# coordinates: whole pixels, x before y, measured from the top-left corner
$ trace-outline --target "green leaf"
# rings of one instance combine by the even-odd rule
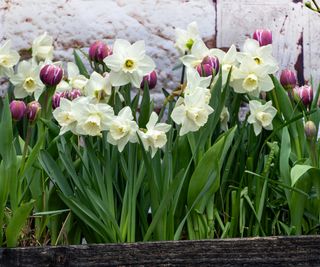
[[[220,183],[220,169],[223,164],[225,156],[231,145],[233,140],[234,134],[236,127],[234,127],[224,134],[221,137],[204,155],[199,163],[196,168],[190,180],[188,192],[188,207],[190,207],[204,187],[208,180],[211,180],[211,187],[206,195],[199,203],[195,208],[198,212],[202,213],[207,202],[210,197],[218,190]]]
[[[58,165],[47,151],[43,150],[41,152],[40,150],[39,160],[42,166],[47,173],[49,177],[53,180],[54,183],[56,183],[65,196],[70,196],[74,193],[70,186],[60,168]]]
[[[315,179],[320,179],[320,169],[307,165],[298,165],[298,164],[294,166],[291,171],[291,183],[293,187],[301,178],[303,178],[305,174],[309,174],[310,178]],[[312,171],[312,176],[311,174]]]
[[[17,245],[17,242],[19,238],[19,236],[24,225],[25,225],[29,215],[33,207],[34,200],[31,200],[30,202],[23,204],[20,206],[18,208],[14,213],[12,218],[11,218],[7,227],[6,232],[7,246],[9,247],[13,247]]]
[[[150,107],[150,96],[148,84],[146,81],[144,84],[144,88],[143,95],[140,107],[139,123],[139,127],[141,128],[145,128],[147,123],[148,123],[149,117],[151,112]]]
[[[79,69],[80,74],[84,75],[87,78],[91,77],[90,76],[88,72],[85,67],[85,66],[82,61],[81,58],[76,51],[75,49],[73,52],[75,62]]]

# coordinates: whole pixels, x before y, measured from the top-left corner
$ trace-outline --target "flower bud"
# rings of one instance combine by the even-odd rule
[[[63,69],[59,66],[53,64],[49,64],[42,67],[42,68],[40,72],[40,78],[43,83],[48,86],[55,86],[61,82],[63,75]]]
[[[305,85],[300,87],[295,87],[294,90],[295,95],[298,96],[298,97],[306,107],[310,106],[311,102],[312,104],[313,96],[313,91],[310,85]]]
[[[155,71],[152,71],[152,72],[144,76],[142,81],[140,85],[140,88],[143,89],[144,87],[144,83],[147,82],[148,84],[149,89],[151,89],[155,88],[157,81],[157,75]]]
[[[62,94],[61,92],[57,92],[53,95],[52,100],[52,108],[55,109],[59,107],[60,105],[60,99]]]
[[[41,106],[39,102],[37,101],[33,101],[29,103],[28,102],[27,108],[27,112],[26,110],[28,120],[31,122],[34,122],[36,120],[41,109]]]
[[[101,41],[96,41],[90,46],[89,51],[89,57],[91,61],[102,62],[103,62],[103,59],[112,54],[112,50],[104,43]]]
[[[68,99],[72,101],[73,100],[81,96],[81,91],[78,89],[73,89],[70,93],[69,91],[68,98]]]
[[[201,64],[208,64],[213,68],[211,69],[215,71],[214,74],[215,76],[219,71],[219,59],[215,56],[207,56],[202,60]]]
[[[295,88],[297,80],[296,81],[296,76],[294,72],[290,70],[286,69],[282,71],[280,77],[280,82],[283,87],[287,90],[289,90]]]
[[[272,44],[272,32],[270,30],[264,29],[257,29],[253,34],[253,39],[254,39],[258,41],[260,46],[264,46],[267,45]]]
[[[310,140],[314,139],[317,135],[317,130],[315,125],[313,121],[307,121],[305,124],[304,128],[305,132],[305,134],[308,140]]]
[[[22,101],[17,100],[13,100],[10,104],[10,109],[12,117],[13,120],[18,121],[22,119],[26,111],[26,106],[24,102]]]
[[[200,76],[203,77],[207,77],[214,74],[213,73],[214,70],[212,66],[208,64],[200,64],[198,65],[197,65],[196,69]]]

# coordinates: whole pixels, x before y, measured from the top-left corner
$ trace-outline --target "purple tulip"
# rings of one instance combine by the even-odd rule
[[[157,75],[155,71],[152,71],[152,72],[144,76],[142,81],[140,85],[140,88],[143,89],[144,87],[144,83],[147,82],[149,89],[151,89],[155,88],[155,87],[157,83]]]
[[[214,68],[211,65],[207,64],[202,64],[204,63],[197,65],[196,69],[200,76],[203,77],[207,77],[211,75],[213,75]]]
[[[103,59],[112,54],[112,50],[106,44],[101,41],[96,41],[90,46],[89,51],[89,57],[91,61],[95,61],[100,63],[104,60]]]
[[[61,82],[63,75],[63,69],[59,66],[51,64],[50,64],[43,66],[40,72],[40,78],[43,83],[47,86],[55,86]]]
[[[30,122],[34,122],[36,120],[41,109],[41,106],[39,102],[37,101],[33,101],[29,103],[28,102],[27,108],[27,112],[26,110],[27,117]]]
[[[270,30],[266,29],[257,29],[253,34],[253,39],[257,40],[258,41],[260,46],[265,46],[271,44],[272,44],[272,32]]]
[[[17,100],[13,100],[10,104],[10,110],[12,115],[12,119],[16,121],[18,121],[22,119],[26,112],[26,104],[22,101]]]
[[[69,91],[68,98],[68,99],[72,101],[73,100],[81,96],[81,91],[78,89],[73,89],[70,93]]]
[[[215,72],[214,73],[215,76],[219,71],[219,59],[215,56],[207,56],[202,60],[201,64],[206,64],[210,65]]]
[[[313,91],[310,85],[306,85],[299,87],[295,87],[294,90],[295,95],[299,97],[299,98],[306,107],[310,106],[313,100]]]
[[[293,71],[286,69],[282,71],[280,77],[280,82],[283,87],[287,90],[293,89],[295,87],[297,82],[295,73]]]
[[[53,95],[52,100],[52,108],[55,109],[59,107],[60,105],[60,99],[62,94],[61,92],[57,92]]]

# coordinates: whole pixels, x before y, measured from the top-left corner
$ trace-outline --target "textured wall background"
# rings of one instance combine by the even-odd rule
[[[273,31],[274,41],[274,53],[280,63],[281,67],[288,67],[297,71],[301,84],[312,75],[318,80],[318,70],[320,66],[320,17],[303,7],[302,0],[271,0],[267,1],[259,0],[184,0],[45,0],[0,0],[0,42],[6,39],[12,39],[15,47],[19,49],[29,48],[33,39],[45,31],[54,37],[56,50],[55,55],[56,59],[72,60],[72,47],[88,47],[94,40],[103,39],[111,44],[115,38],[125,38],[132,42],[141,39],[146,41],[148,53],[153,57],[157,64],[160,81],[158,88],[159,93],[161,87],[174,88],[179,79],[179,72],[170,71],[177,62],[179,56],[173,46],[174,42],[174,27],[186,28],[187,24],[194,20],[198,22],[202,36],[209,46],[228,47],[233,43],[239,46],[257,28],[269,28]]]

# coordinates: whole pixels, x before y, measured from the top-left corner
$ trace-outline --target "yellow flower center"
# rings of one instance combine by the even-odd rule
[[[29,78],[26,78],[23,85],[24,89],[28,92],[33,92],[36,85],[36,84],[33,78],[31,77],[27,77]]]
[[[186,42],[186,46],[190,51],[194,43],[194,40],[193,39],[190,39]]]
[[[106,93],[103,91],[98,89],[94,91],[94,95],[97,100],[100,101],[100,100],[104,100],[106,96]]]
[[[125,62],[125,68],[129,70],[133,69],[134,67],[134,61],[130,59],[127,59]]]
[[[244,80],[242,86],[243,84],[243,87],[246,91],[251,92],[255,90],[256,88],[257,90],[258,84],[258,77],[254,74],[249,74]]]
[[[263,127],[265,127],[269,125],[272,119],[272,118],[271,114],[264,112],[261,111],[257,113],[256,117],[260,122]]]
[[[258,65],[262,64],[262,59],[258,57],[255,57],[254,60]]]

